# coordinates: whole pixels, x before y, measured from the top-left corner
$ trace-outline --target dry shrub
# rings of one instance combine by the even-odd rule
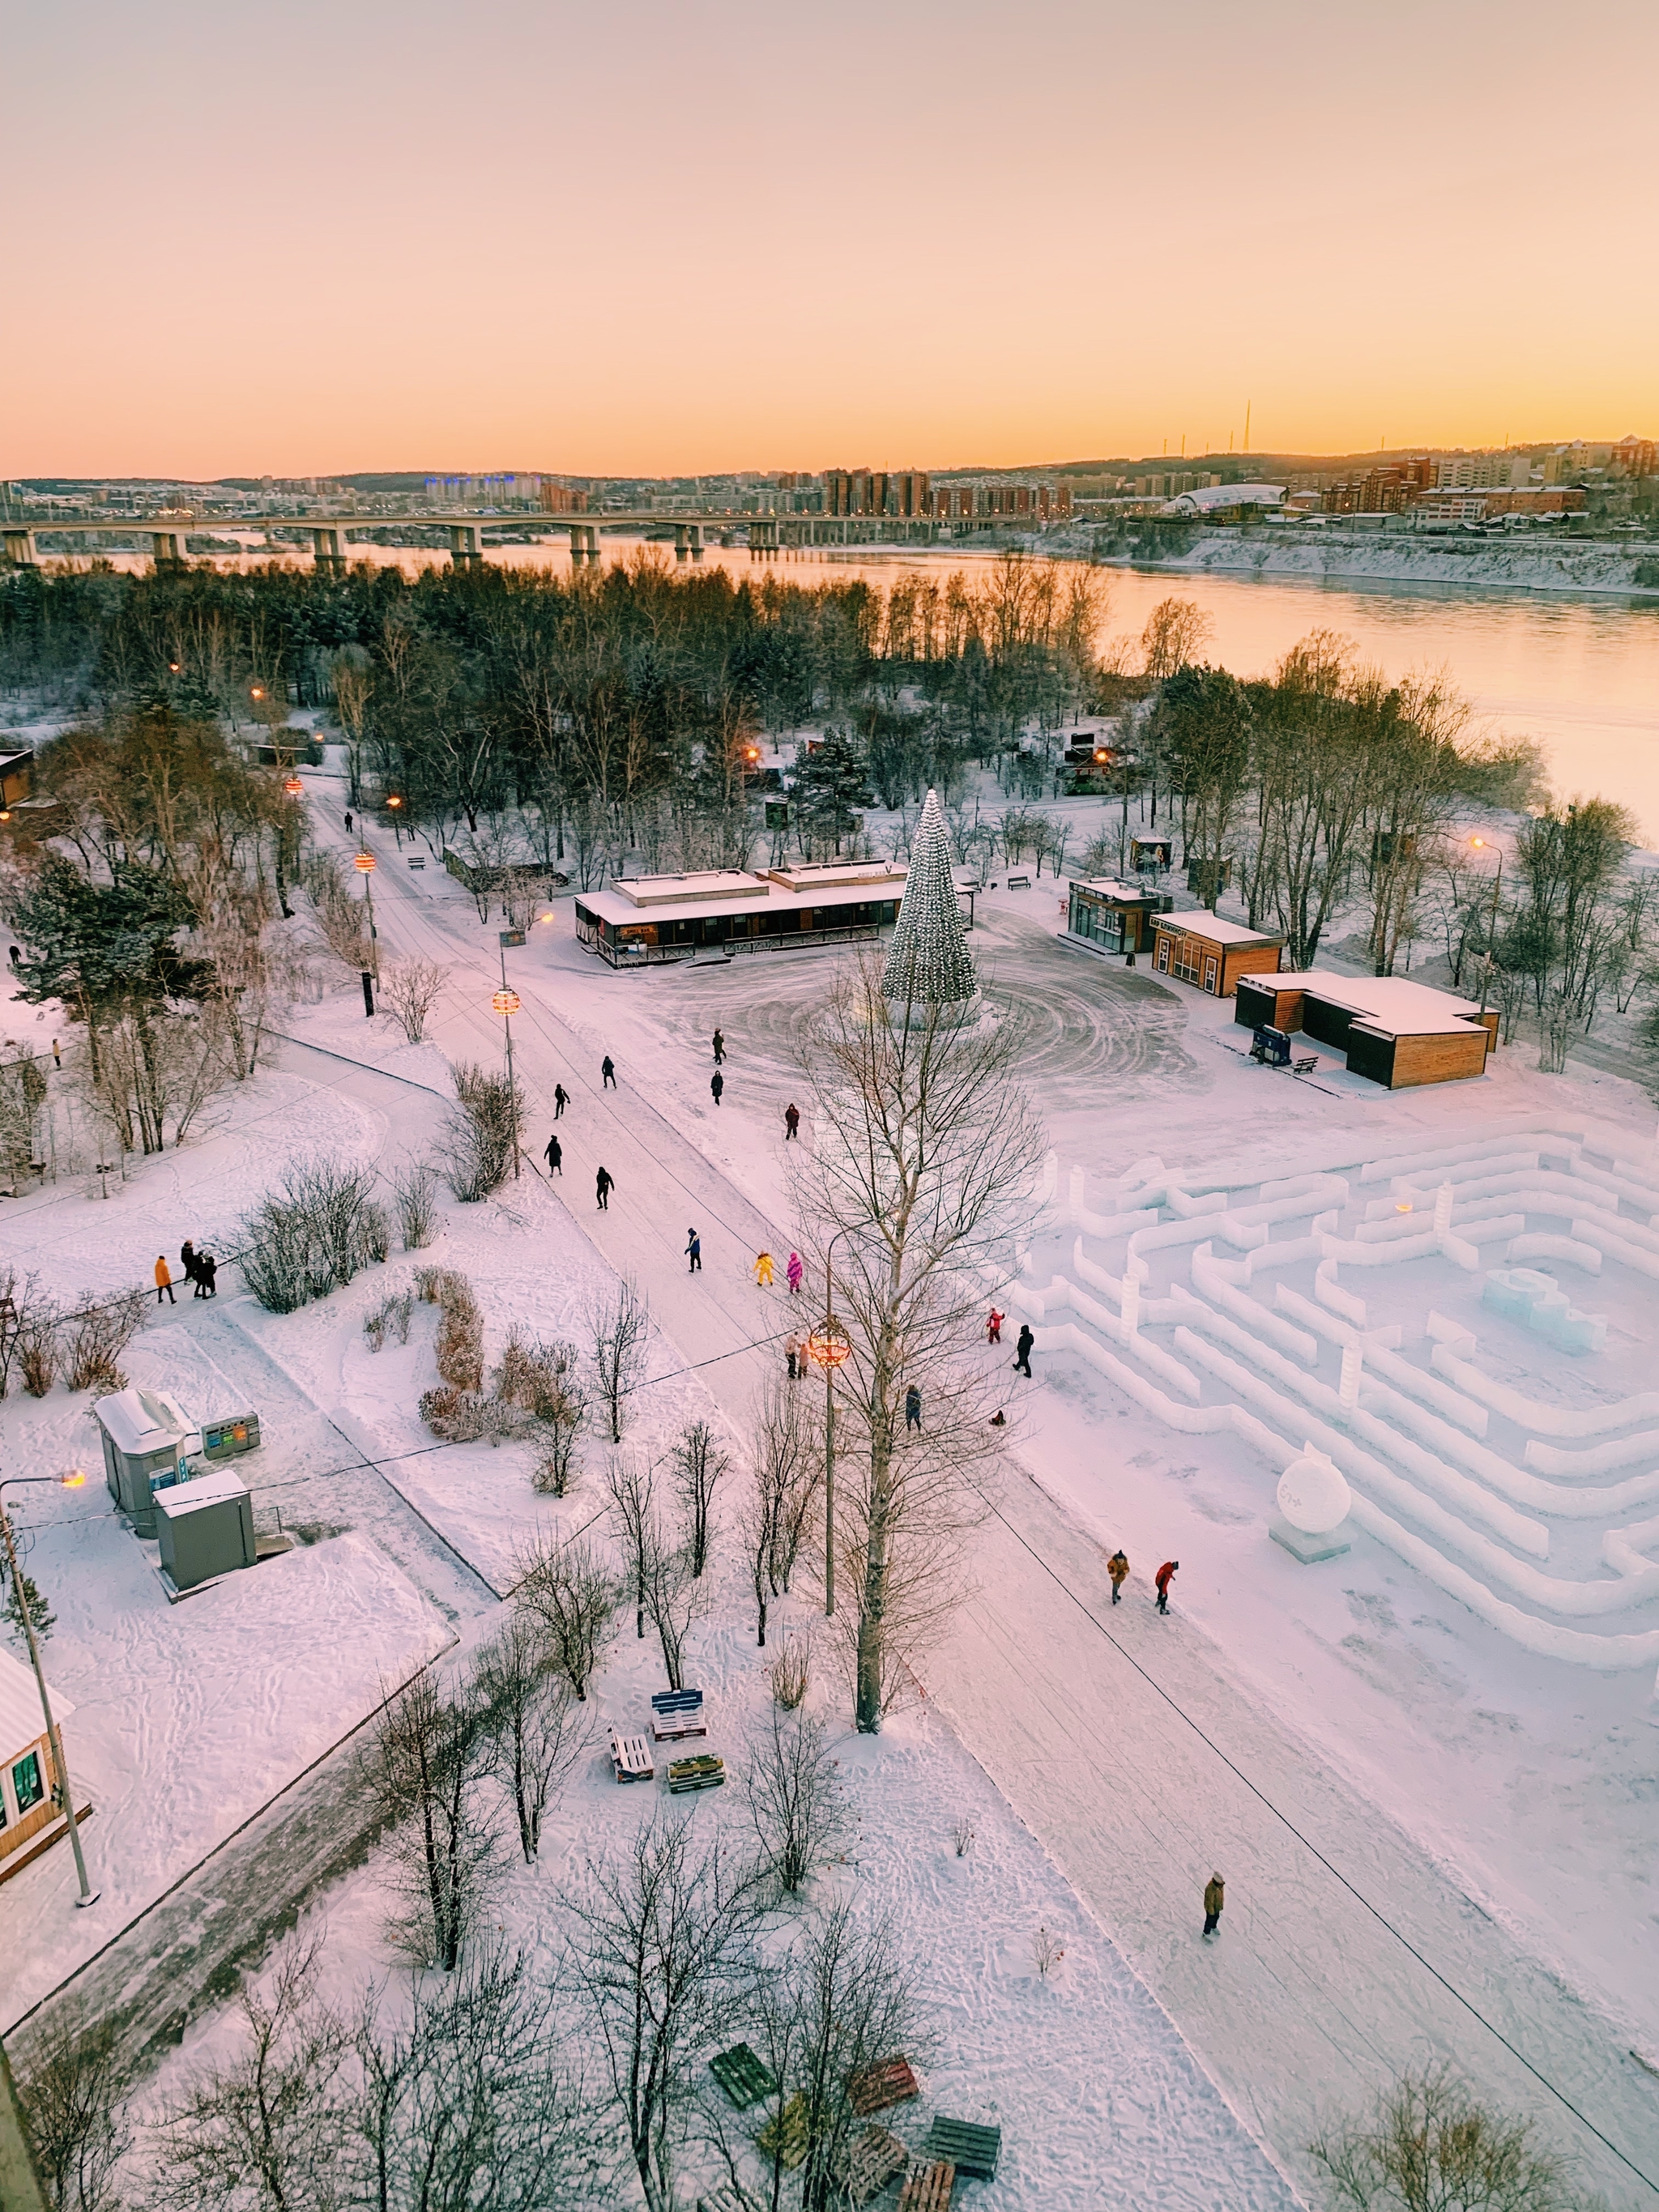
[[[513,1169],[516,1133],[524,1118],[523,1098],[505,1078],[475,1064],[458,1066],[453,1074],[458,1097],[441,1138],[442,1172],[454,1196],[465,1204],[481,1201],[499,1188]]]
[[[16,1358],[26,1393],[39,1399],[50,1392],[58,1373],[58,1351],[55,1334],[57,1314],[50,1302],[43,1302],[20,1316],[16,1334]]]
[[[459,1443],[485,1440],[495,1444],[514,1433],[515,1425],[513,1409],[479,1392],[441,1385],[423,1394],[418,1404],[422,1419],[433,1433],[445,1442]]]
[[[407,1344],[415,1297],[410,1290],[390,1293],[364,1318],[363,1333],[375,1353],[383,1347],[388,1333],[395,1329],[398,1344]]]
[[[440,963],[412,957],[386,967],[381,976],[380,998],[382,1010],[403,1027],[408,1043],[417,1044],[423,1041],[425,1022],[447,981],[449,970]]]
[[[769,1668],[769,1679],[775,1704],[785,1711],[795,1711],[803,1705],[809,1686],[811,1668],[811,1643],[807,1638],[792,1637],[787,1639]]]
[[[436,1177],[432,1169],[423,1163],[410,1163],[389,1176],[397,1206],[403,1247],[406,1252],[423,1249],[431,1243],[436,1226]]]
[[[64,1353],[65,1379],[70,1390],[97,1389],[113,1392],[126,1388],[126,1379],[118,1364],[120,1356],[143,1324],[145,1316],[145,1294],[137,1288],[82,1314],[68,1324]]]
[[[424,1302],[438,1304],[441,1315],[436,1347],[436,1363],[441,1379],[457,1391],[481,1394],[483,1385],[483,1321],[468,1279],[456,1270],[430,1267],[416,1271],[415,1293]]]

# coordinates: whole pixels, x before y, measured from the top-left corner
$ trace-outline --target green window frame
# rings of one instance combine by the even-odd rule
[[[31,1751],[12,1765],[11,1773],[14,1790],[20,1815],[25,1814],[45,1800],[46,1791],[38,1751]]]

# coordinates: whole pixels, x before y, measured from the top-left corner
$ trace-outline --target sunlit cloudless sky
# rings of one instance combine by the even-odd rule
[[[213,475],[513,467],[592,473],[1013,463],[1226,447],[1252,405],[1252,447],[1309,451],[1652,432],[1658,337],[1648,93],[1659,57],[1659,10],[1638,0],[3,0],[6,187],[0,234],[0,472]]]

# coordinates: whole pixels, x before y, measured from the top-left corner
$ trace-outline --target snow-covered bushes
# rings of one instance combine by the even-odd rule
[[[406,1289],[399,1292],[390,1293],[364,1318],[363,1334],[376,1353],[383,1347],[387,1334],[395,1328],[399,1344],[406,1344],[413,1311],[414,1296],[412,1291]]]
[[[403,1248],[406,1252],[423,1249],[431,1243],[436,1226],[436,1179],[434,1170],[425,1163],[411,1162],[389,1176],[397,1206]]]
[[[126,1387],[127,1379],[118,1365],[119,1358],[144,1322],[144,1293],[136,1288],[86,1310],[66,1323],[64,1351],[65,1381],[70,1390],[96,1389],[101,1392],[116,1392]]]
[[[392,1246],[386,1212],[373,1198],[373,1171],[326,1160],[293,1169],[243,1221],[239,1237],[244,1279],[258,1302],[272,1312],[289,1313],[348,1283],[366,1265],[386,1259]]]
[[[459,1392],[482,1393],[483,1378],[483,1319],[466,1278],[453,1269],[429,1267],[416,1272],[416,1291],[423,1302],[438,1304],[441,1314],[436,1348],[436,1363],[441,1379]]]
[[[512,1407],[488,1395],[442,1384],[424,1393],[419,1402],[420,1415],[428,1429],[443,1441],[459,1443],[489,1439],[493,1444],[516,1434],[522,1419]]]
[[[513,1167],[517,1129],[523,1115],[523,1102],[504,1075],[497,1075],[474,1063],[457,1066],[453,1073],[458,1103],[449,1115],[440,1140],[442,1150],[441,1170],[455,1198],[465,1203],[479,1202],[501,1186]]]

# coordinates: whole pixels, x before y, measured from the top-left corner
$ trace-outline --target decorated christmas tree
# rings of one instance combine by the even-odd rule
[[[978,992],[977,980],[969,950],[954,881],[949,836],[935,791],[930,789],[911,844],[908,878],[883,977],[883,996],[897,1009],[911,1006],[920,1013],[936,1007],[963,1007]]]

